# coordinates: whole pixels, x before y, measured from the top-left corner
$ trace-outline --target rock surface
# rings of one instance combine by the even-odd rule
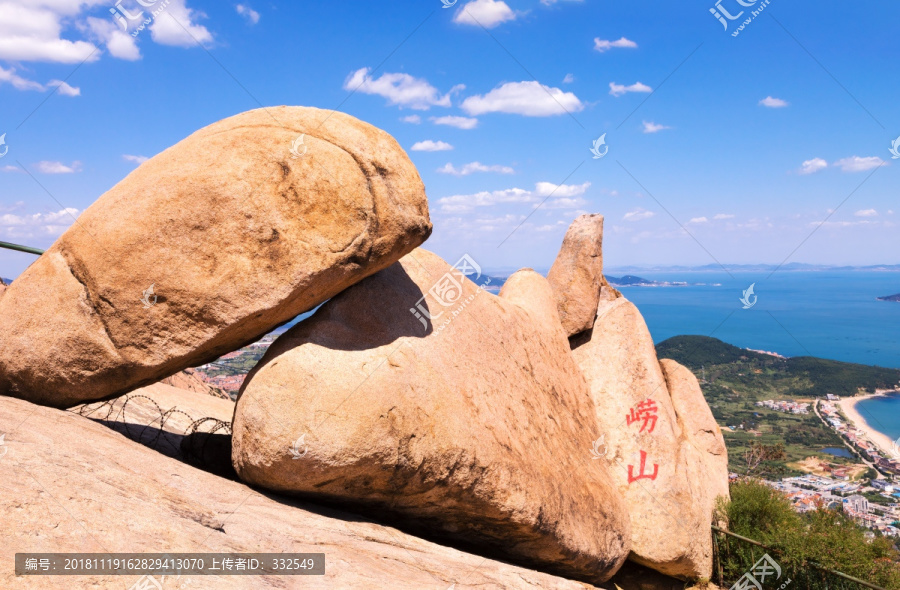
[[[628,507],[632,533],[631,560],[671,576],[687,579],[711,577],[712,557],[710,526],[713,519],[708,500],[723,489],[727,492],[727,464],[704,459],[696,447],[724,452],[716,447],[706,431],[709,427],[706,416],[694,417],[691,412],[709,411],[697,386],[696,392],[688,391],[683,374],[669,366],[678,401],[674,401],[656,354],[652,338],[637,308],[612,289],[606,293],[599,306],[594,328],[572,339],[574,355],[589,385],[605,444],[613,478]]]
[[[233,454],[235,468],[242,480],[268,489],[337,502],[382,514],[395,514],[409,526],[482,548],[491,554],[573,578],[597,582],[607,579],[620,567],[629,551],[629,530],[622,503],[611,485],[607,467],[589,454],[598,429],[585,382],[573,360],[548,281],[533,271],[521,271],[509,278],[498,298],[484,291],[432,253],[418,249],[394,265],[343,292],[277,340],[245,382],[235,412]]]
[[[203,393],[207,395],[224,399],[231,400],[230,396],[220,389],[212,386],[205,382],[199,377],[194,369],[189,368],[161,380],[161,383],[180,389]]]
[[[0,570],[0,587],[7,589],[90,588],[96,590],[125,590],[141,580],[141,576],[73,576],[15,577],[12,566],[15,552],[324,552],[327,556],[325,577],[225,576],[166,578],[165,590],[310,588],[321,589],[380,588],[444,590],[454,584],[456,588],[576,590],[591,586],[518,567],[429,542],[392,528],[335,510],[306,505],[273,495],[263,495],[238,482],[225,480],[149,450],[111,430],[75,414],[38,406],[13,398],[0,398],[0,432],[6,433],[7,454],[0,458],[0,561],[7,565]]]
[[[603,236],[603,216],[598,214],[585,214],[577,218],[568,229],[559,253],[547,276],[556,296],[560,320],[568,335],[572,336],[589,329],[593,326],[597,311],[603,278],[602,240]]]
[[[97,200],[57,242],[17,278],[0,301],[0,393],[58,407],[117,395],[211,360],[240,347],[392,263],[422,243],[431,232],[425,189],[413,164],[395,140],[385,132],[345,114],[305,107],[277,107],[246,112],[206,127],[148,161]]]

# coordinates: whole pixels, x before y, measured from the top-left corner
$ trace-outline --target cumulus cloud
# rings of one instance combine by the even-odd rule
[[[854,213],[855,216],[860,217],[874,217],[878,216],[877,210],[873,209],[866,209],[864,210],[859,210]]]
[[[575,209],[585,205],[586,201],[582,197],[590,186],[590,181],[580,185],[558,185],[547,182],[537,182],[533,191],[515,188],[493,191],[484,191],[472,194],[455,195],[438,199],[442,212],[466,212],[478,207],[482,207],[512,203],[530,203],[536,206],[546,200],[544,207],[549,208]]]
[[[149,158],[145,156],[135,155],[130,155],[126,154],[122,156],[124,161],[130,162],[136,164],[141,164],[149,159]]]
[[[656,215],[655,213],[641,208],[638,208],[634,210],[626,213],[623,218],[624,220],[634,222],[643,220],[648,219]]]
[[[881,158],[876,156],[870,157],[863,157],[854,156],[842,159],[835,162],[834,165],[839,167],[844,172],[860,172],[869,170],[877,167],[885,163]]]
[[[462,6],[455,15],[453,21],[456,23],[477,26],[482,26],[486,28],[493,28],[505,22],[516,19],[516,15],[504,1],[500,0],[474,0]]]
[[[617,84],[612,82],[609,84],[610,90],[609,94],[613,96],[618,97],[630,92],[641,93],[647,93],[652,92],[652,88],[640,82],[627,86]]]
[[[638,47],[637,43],[628,39],[623,36],[619,39],[613,41],[600,39],[599,37],[594,39],[594,49],[599,52],[605,52],[613,48],[636,48]]]
[[[8,83],[18,90],[26,90],[43,91],[44,87],[42,84],[22,77],[16,74],[15,69],[11,68],[7,70],[0,66],[0,83]]]
[[[584,106],[575,94],[546,86],[535,81],[508,82],[484,95],[470,96],[463,101],[461,108],[471,115],[479,115],[494,112],[516,114],[535,117],[559,115],[583,110]]]
[[[75,96],[80,96],[81,93],[80,88],[70,86],[70,85],[63,81],[57,80],[53,80],[48,84],[48,88],[53,87],[57,88],[58,93],[62,95],[74,97]]]
[[[198,44],[203,45],[213,41],[213,37],[209,30],[195,21],[206,18],[206,14],[200,11],[194,10],[187,7],[184,0],[171,0],[162,13],[156,17],[150,28],[152,39],[156,42],[163,45],[182,47],[194,47]]]
[[[484,165],[476,161],[464,165],[459,169],[455,168],[451,163],[447,163],[436,171],[443,174],[449,174],[459,176],[466,176],[476,172],[494,172],[502,174],[514,174],[514,169],[510,167],[498,165]]]
[[[573,74],[570,73],[566,75],[562,81],[563,84],[569,84],[574,82],[575,78]]]
[[[759,101],[759,105],[761,105],[770,108],[782,108],[788,106],[789,104],[787,101],[777,98],[771,96],[767,96],[767,97]]]
[[[41,161],[35,164],[35,168],[40,172],[44,174],[66,174],[78,172],[81,170],[81,163],[77,161],[74,162],[70,165],[66,165],[58,161]]]
[[[408,123],[415,124],[420,124],[421,122],[421,117],[418,115],[410,115],[402,118],[401,117],[401,121]]]
[[[441,125],[445,125],[467,130],[473,129],[478,125],[478,120],[479,119],[459,116],[445,116],[441,117],[432,117],[431,120],[434,124]]]
[[[803,162],[801,167],[798,173],[805,175],[812,174],[828,167],[828,163],[822,158],[815,158]]]
[[[18,2],[6,1],[0,2],[0,59],[16,62],[30,61],[75,64],[85,61],[96,61],[100,57],[98,49],[94,44],[83,40],[64,39],[62,35],[66,23],[77,18],[84,11],[99,5],[106,5],[105,0],[61,0]]]
[[[59,235],[72,224],[79,213],[79,209],[67,208],[55,212],[39,213],[28,215],[17,215],[9,213],[0,215],[0,230],[5,237],[17,239],[38,237],[55,236]]]
[[[708,223],[709,221],[707,217],[704,216],[700,217],[693,218],[687,223],[692,224],[699,224]]]
[[[254,25],[258,23],[260,19],[260,14],[248,6],[243,4],[237,4],[236,9],[237,13],[246,19],[248,23]]]
[[[135,38],[123,30],[108,18],[89,17],[86,22],[91,35],[99,42],[105,44],[107,50],[113,57],[134,62],[142,57]]]
[[[427,151],[431,152],[438,151],[445,151],[452,150],[453,146],[442,141],[424,140],[426,141],[421,141],[414,144],[411,149],[413,151]]]
[[[671,129],[670,127],[652,122],[644,121],[642,122],[643,128],[643,133],[647,134],[656,133],[662,130]]]
[[[427,110],[433,106],[451,107],[450,95],[466,87],[462,84],[452,88],[447,94],[443,95],[432,85],[422,78],[416,78],[406,73],[385,73],[377,78],[372,78],[369,74],[370,69],[366,67],[351,73],[342,87],[346,90],[381,96],[387,99],[389,104],[420,110]]]

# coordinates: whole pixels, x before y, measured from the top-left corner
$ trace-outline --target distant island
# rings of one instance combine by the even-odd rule
[[[897,294],[893,295],[881,297],[878,297],[877,300],[884,301],[900,302],[900,294]]]
[[[655,281],[632,275],[626,275],[621,277],[606,276],[607,282],[613,287],[629,287],[633,286],[648,287],[667,287],[690,286],[721,286],[720,282],[711,284],[703,283],[671,282],[665,281]]]

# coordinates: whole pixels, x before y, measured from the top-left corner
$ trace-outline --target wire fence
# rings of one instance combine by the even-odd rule
[[[717,584],[722,588],[728,588],[732,590],[848,590],[889,590],[809,561],[797,566],[780,561],[780,551],[750,539],[713,526],[712,530],[714,554],[714,574]]]

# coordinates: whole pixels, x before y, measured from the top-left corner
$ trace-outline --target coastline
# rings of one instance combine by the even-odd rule
[[[867,438],[880,449],[883,456],[887,458],[893,458],[892,448],[893,442],[890,437],[876,430],[870,426],[860,413],[856,410],[856,404],[862,401],[876,397],[884,397],[884,393],[879,392],[874,394],[844,398],[837,402],[841,410],[852,423],[855,428],[864,433]]]

